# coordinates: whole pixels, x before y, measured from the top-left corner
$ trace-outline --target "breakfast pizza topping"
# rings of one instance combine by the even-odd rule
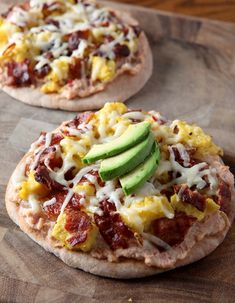
[[[103,212],[102,216],[95,214],[95,221],[97,225],[102,236],[112,249],[125,248],[129,247],[130,243],[136,243],[136,240],[134,234],[125,224],[122,220],[121,216],[115,211],[116,209],[115,205],[105,200],[101,202],[101,208]]]
[[[27,59],[26,59],[22,62],[14,62],[16,61],[7,62],[6,66],[7,70],[7,84],[13,86],[27,86],[32,84],[33,82],[33,74],[32,69],[30,65],[30,61]]]
[[[194,191],[189,189],[189,187],[185,184],[181,184],[183,185],[175,185],[174,188],[180,200],[185,203],[189,203],[196,207],[198,210],[203,211],[205,210],[206,205],[206,201],[205,197],[201,195],[198,191],[194,190]]]
[[[140,29],[134,24],[124,22],[112,9],[102,8],[94,2],[89,0],[83,1],[45,1],[41,0],[37,2],[31,0],[24,5],[14,5],[8,13],[3,15],[0,24],[0,67],[7,71],[8,77],[6,84],[12,86],[19,87],[33,85],[40,88],[44,94],[59,93],[68,98],[83,97],[104,89],[106,84],[112,81],[119,75],[125,72],[136,74],[142,60],[139,51],[139,41]],[[79,87],[79,90],[73,89]]]
[[[158,219],[154,221],[153,220],[152,227],[154,236],[155,235],[165,242],[171,246],[177,245],[181,243],[183,241],[186,234],[188,230],[196,220],[196,218],[188,216],[182,213],[178,213],[173,219],[163,218]]]
[[[155,112],[129,111],[122,103],[107,103],[103,109],[94,113],[88,112],[78,114],[74,119],[64,123],[55,131],[51,133],[43,132],[38,140],[32,145],[31,150],[33,154],[27,164],[29,170],[23,180],[19,193],[20,199],[28,202],[36,212],[40,210],[55,224],[52,231],[52,236],[69,249],[80,249],[86,251],[93,249],[98,231],[105,242],[113,251],[141,245],[136,239],[141,238],[160,243],[167,243],[164,247],[177,245],[182,242],[190,227],[197,221],[201,221],[210,214],[219,210],[226,211],[231,197],[230,187],[218,177],[217,170],[205,160],[208,153],[207,146],[211,155],[222,152],[203,131],[178,120],[171,123]],[[189,129],[193,133],[199,133],[199,137],[187,134]]]
[[[65,228],[68,232],[72,234],[71,239],[70,237],[67,241],[73,246],[77,245],[77,244],[85,242],[87,238],[87,234],[92,226],[92,222],[90,217],[84,212],[79,210],[75,211],[68,211],[66,221]]]

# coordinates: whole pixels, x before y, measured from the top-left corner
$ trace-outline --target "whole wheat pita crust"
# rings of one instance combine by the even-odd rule
[[[101,108],[106,102],[115,101],[125,101],[142,89],[151,76],[153,68],[153,60],[152,53],[146,36],[142,31],[141,33],[139,43],[139,50],[141,62],[136,74],[132,75],[127,73],[124,73],[116,77],[112,82],[108,83],[104,90],[87,97],[81,98],[77,98],[70,100],[61,97],[57,94],[44,94],[38,89],[29,87],[15,88],[0,83],[0,88],[9,95],[14,98],[25,103],[35,106],[73,111],[81,111]],[[138,25],[138,22],[125,12],[119,12],[112,9],[124,23],[126,22],[132,25]]]
[[[180,245],[168,252],[155,256],[156,260],[156,266],[147,266],[143,261],[139,260],[125,258],[118,262],[111,262],[92,257],[89,253],[85,253],[77,251],[70,251],[63,247],[58,247],[48,235],[39,230],[33,229],[27,224],[24,217],[20,215],[20,207],[17,203],[17,191],[13,183],[13,179],[20,166],[25,164],[26,159],[29,154],[26,154],[16,168],[11,177],[8,184],[5,198],[7,211],[12,220],[32,239],[46,250],[54,254],[71,267],[78,268],[90,273],[101,276],[124,279],[144,277],[156,274],[189,264],[203,258],[212,252],[224,239],[233,221],[235,213],[235,195],[234,184],[230,184],[232,192],[231,209],[231,213],[229,219],[225,213],[218,211],[211,214],[201,222],[198,222],[191,227],[184,240]],[[222,172],[222,178],[233,180],[233,176],[226,167],[221,162],[219,157],[213,159],[218,172]]]

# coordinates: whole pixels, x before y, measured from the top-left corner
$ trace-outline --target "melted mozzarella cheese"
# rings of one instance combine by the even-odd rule
[[[50,146],[52,137],[52,133],[47,133],[45,137],[45,145],[42,147],[41,147],[36,156],[31,166],[31,170],[34,170],[35,169],[42,154],[45,150],[47,148]]]
[[[84,55],[84,53],[88,45],[87,41],[82,39],[79,44],[78,49],[74,50],[72,54],[72,57],[83,57]]]

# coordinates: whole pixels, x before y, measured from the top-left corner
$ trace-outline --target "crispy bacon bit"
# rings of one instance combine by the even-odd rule
[[[52,170],[54,170],[54,168],[61,168],[63,164],[63,161],[61,157],[57,157],[56,150],[57,149],[53,146],[45,149],[41,155],[38,161],[38,165],[36,166],[44,166],[44,165],[48,167]]]
[[[64,138],[63,134],[59,133],[54,133],[53,135],[52,133],[51,143],[50,141],[50,146],[53,146],[59,144],[62,139]],[[41,135],[45,136],[44,137],[42,141],[41,140],[41,144],[45,144],[45,140],[46,132],[41,132]]]
[[[51,220],[56,220],[60,213],[61,208],[65,198],[68,192],[66,191],[62,191],[60,192],[52,192],[49,198],[50,199],[55,198],[56,200],[56,202],[52,204],[47,206],[43,206],[43,209],[47,217]]]
[[[66,190],[62,191],[52,191],[49,196],[48,199],[56,198],[56,202],[52,204],[47,206],[43,206],[43,209],[47,217],[52,220],[56,220],[60,213],[61,208],[66,196],[68,192],[69,191]],[[66,207],[66,210],[70,211],[73,210],[80,210],[81,207],[80,200],[84,197],[78,194],[74,193],[74,194]]]
[[[66,220],[65,229],[71,233],[72,233],[72,237],[67,241],[71,244],[70,245],[74,246],[78,244],[83,243],[86,241],[88,234],[92,227],[92,221],[90,216],[84,212],[82,211],[77,210],[75,211],[67,211],[66,214],[67,215]]]
[[[175,185],[174,188],[175,192],[177,193],[180,200],[185,203],[188,203],[192,205],[198,209],[200,211],[204,211],[206,206],[206,198],[199,193],[199,192],[195,190],[195,191],[190,190],[188,186],[185,184],[181,184],[183,185]]]
[[[196,220],[195,218],[194,218],[181,213],[176,215],[173,219],[163,218],[158,219],[153,222],[152,225],[153,234],[171,246],[174,246],[179,244],[184,240],[186,233],[187,235],[188,230]]]
[[[68,181],[72,180],[74,177],[74,175],[75,167],[71,167],[66,173],[65,171],[64,178],[67,182]]]
[[[197,162],[193,159],[193,155],[195,152],[195,150],[193,149],[188,149],[184,151],[188,154],[189,160],[188,164],[186,167],[184,159],[182,158],[180,153],[177,147],[176,146],[172,146],[171,149],[173,151],[174,155],[175,161],[179,163],[181,166],[190,168],[191,167],[197,164]]]
[[[62,7],[60,2],[59,1],[55,1],[49,4],[45,3],[43,5],[42,12],[44,19],[53,14],[57,13],[59,14],[64,12],[63,7]]]
[[[52,19],[47,19],[46,23],[49,24],[53,25],[58,28],[60,27],[60,23],[56,20]]]
[[[231,199],[231,191],[228,184],[221,180],[219,184],[217,194],[218,198],[217,202],[220,206],[222,208],[219,208],[223,211],[228,214],[229,212],[229,207]]]
[[[116,208],[114,204],[111,203],[105,200],[100,203],[101,208],[103,211],[103,215],[95,214],[94,219],[95,217],[95,222],[99,229],[100,233],[108,245],[114,250],[120,248],[128,248],[131,243],[136,244],[137,242],[133,232],[128,228],[122,220],[121,216],[115,212]]]
[[[128,57],[130,54],[130,50],[128,46],[126,45],[122,45],[118,43],[118,44],[115,45],[114,52],[117,57]]]
[[[41,68],[37,70],[35,68],[34,72],[35,76],[40,79],[42,79],[47,75],[48,75],[51,70],[51,67],[47,64],[41,67]]]
[[[63,190],[64,188],[64,186],[59,183],[51,178],[49,172],[48,168],[44,166],[38,166],[36,170],[35,176],[35,180],[39,183],[43,184],[44,185],[50,190]]]
[[[6,63],[7,73],[8,78],[7,81],[7,85],[20,87],[18,86],[24,86],[31,85],[33,81],[33,74],[32,69],[30,64],[30,60],[27,59],[22,62],[18,63],[13,61]]]
[[[64,38],[68,43],[68,49],[70,52],[71,53],[78,48],[81,39],[87,40],[89,38],[90,32],[89,30],[82,30],[84,31],[79,30],[77,31],[72,33],[65,36]]]
[[[72,120],[68,122],[65,126],[70,127],[75,129],[78,128],[79,125],[83,123],[86,124],[90,121],[91,117],[95,114],[94,113],[90,111],[85,111],[87,112],[79,113],[78,113],[76,117]]]
[[[81,77],[81,59],[77,58],[73,58],[73,60],[71,64],[69,66],[69,70],[68,81],[70,82],[72,80],[76,79],[80,79]]]

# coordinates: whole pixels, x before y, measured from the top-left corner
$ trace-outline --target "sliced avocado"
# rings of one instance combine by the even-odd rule
[[[154,146],[150,155],[146,159],[143,163],[138,166],[133,170],[127,174],[120,178],[120,182],[125,195],[129,195],[131,194],[146,181],[152,176],[156,169],[160,159],[160,150],[157,144],[154,144]]]
[[[88,164],[95,162],[96,160],[103,159],[116,155],[126,150],[142,141],[148,134],[150,129],[150,123],[145,121],[137,124],[130,125],[127,129],[121,136],[114,140],[110,142],[104,144],[94,145],[91,149],[83,159],[83,163]]]
[[[146,157],[150,154],[153,146],[154,141],[154,137],[151,132],[148,137],[143,141],[133,147],[122,153],[104,160],[101,163],[99,173],[103,181],[107,181],[123,175],[134,169],[137,166],[144,161]]]

